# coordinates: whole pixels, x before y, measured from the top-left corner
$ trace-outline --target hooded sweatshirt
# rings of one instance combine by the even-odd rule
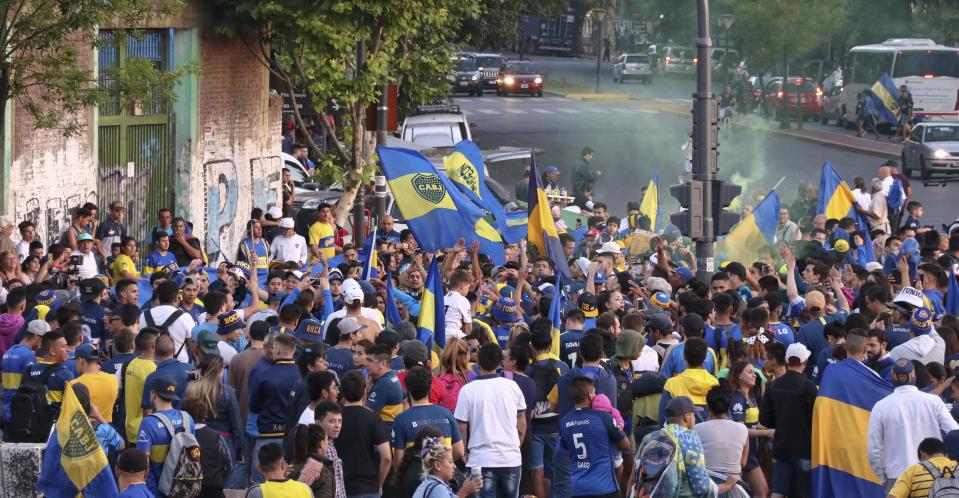
[[[5,313],[0,316],[0,356],[2,356],[12,345],[20,329],[23,325],[25,321],[22,315]]]
[[[890,355],[894,361],[903,358],[910,360],[916,360],[925,365],[932,362],[936,362],[943,363],[945,355],[945,342],[933,327],[929,333],[916,336],[890,350]]]
[[[701,368],[691,368],[667,380],[660,402],[660,422],[665,421],[665,408],[671,398],[681,396],[688,396],[696,406],[706,406],[706,394],[713,387],[718,385],[718,381],[712,374]],[[696,413],[698,423],[705,420],[705,410]]]

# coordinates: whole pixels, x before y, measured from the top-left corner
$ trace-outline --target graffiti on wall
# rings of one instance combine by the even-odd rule
[[[137,173],[127,168],[116,167],[112,168],[101,166],[98,181],[98,193],[104,204],[100,209],[99,216],[101,220],[105,218],[109,204],[117,200],[122,201],[126,209],[126,225],[129,235],[139,240],[146,240],[147,223],[130,223],[129,220],[147,220],[146,206],[149,193],[151,168],[145,167]]]
[[[203,171],[204,205],[204,228],[205,238],[204,245],[210,262],[233,258],[235,248],[245,236],[245,223],[254,207],[265,209],[277,204],[280,186],[281,159],[277,156],[250,159],[249,168],[238,168],[236,163],[230,159],[215,160],[204,163]]]
[[[98,195],[96,191],[91,191],[86,193],[75,193],[65,196],[57,196],[44,198],[36,197],[30,197],[25,201],[21,202],[18,198],[18,194],[14,191],[13,198],[13,204],[15,208],[14,219],[21,221],[30,221],[36,226],[38,238],[46,247],[59,241],[61,236],[71,224],[75,209],[87,202],[97,203]]]

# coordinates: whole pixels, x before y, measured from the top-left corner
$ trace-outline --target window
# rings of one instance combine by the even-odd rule
[[[959,78],[959,56],[953,51],[935,51],[931,52],[919,51],[911,51],[899,53],[896,59],[894,71],[892,77],[899,78],[910,76],[922,76],[929,75]]]
[[[925,142],[946,142],[959,141],[959,127],[953,126],[934,126],[930,125],[925,127],[926,129],[925,138]]]
[[[649,62],[649,59],[647,55],[631,55],[625,58],[625,63],[634,64],[644,64]]]
[[[871,85],[885,72],[890,72],[892,65],[893,57],[893,53],[859,52],[853,52],[853,60],[852,73],[850,78],[850,82]]]

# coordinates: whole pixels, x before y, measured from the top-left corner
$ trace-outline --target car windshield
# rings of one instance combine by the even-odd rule
[[[630,55],[625,58],[624,63],[631,64],[635,64],[648,63],[649,60],[647,55]]]
[[[948,142],[959,141],[959,126],[928,126],[924,137],[925,142]]]
[[[801,86],[802,92],[807,93],[812,93],[816,92],[817,88],[815,84],[810,80],[803,80]],[[795,92],[795,86],[799,83],[798,80],[791,79],[789,82],[793,87],[791,91]]]
[[[286,167],[290,172],[291,179],[295,184],[299,184],[307,181],[307,178],[303,171],[299,165],[287,164]]]
[[[475,62],[476,66],[482,68],[499,68],[502,64],[502,57],[496,56],[480,56],[475,58]]]
[[[466,58],[455,60],[454,61],[457,71],[461,72],[472,71],[476,71],[476,65],[472,59]]]
[[[507,64],[506,71],[513,74],[535,74],[536,72],[534,67],[532,63],[528,62],[515,62]]]
[[[463,139],[463,134],[460,123],[431,123],[427,125],[418,125],[406,127],[404,131],[403,140],[412,142],[429,147],[451,147]]]

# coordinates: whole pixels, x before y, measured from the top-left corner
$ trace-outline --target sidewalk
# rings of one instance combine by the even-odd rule
[[[780,129],[779,121],[768,121],[753,115],[737,118],[735,124],[758,130],[825,145],[860,153],[872,155],[883,158],[897,160],[901,159],[902,145],[897,141],[890,141],[888,137],[884,136],[879,140],[875,140],[872,136],[856,137],[851,131],[836,129],[837,131],[826,130],[816,124],[804,124],[804,129],[798,129],[796,122],[791,123],[791,129]]]

